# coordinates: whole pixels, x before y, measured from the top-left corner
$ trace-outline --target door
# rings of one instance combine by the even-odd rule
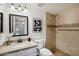
[[[52,51],[55,47],[56,35],[56,29],[52,26],[55,25],[56,25],[56,16],[47,12],[46,15],[46,40],[45,47],[51,50]]]

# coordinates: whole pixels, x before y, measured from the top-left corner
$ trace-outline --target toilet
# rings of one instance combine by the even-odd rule
[[[45,48],[44,47],[44,40],[42,39],[40,40],[34,40],[38,45],[36,49],[37,49],[37,55],[40,56],[55,56],[53,54],[49,49]]]

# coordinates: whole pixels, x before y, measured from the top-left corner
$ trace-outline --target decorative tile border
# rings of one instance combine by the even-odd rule
[[[74,23],[72,24],[68,24],[56,25],[56,28],[65,27],[79,27],[79,23]]]
[[[48,28],[56,28],[56,25],[47,25]]]
[[[74,23],[72,24],[68,24],[56,25],[47,25],[48,28],[59,28],[70,27],[79,27],[79,23]]]
[[[79,29],[58,29],[58,31],[79,31]]]
[[[79,29],[77,28],[78,29],[73,28],[75,29],[69,29],[70,27],[79,27],[79,23],[74,23],[72,24],[68,24],[56,25],[47,25],[47,27],[52,29],[57,28],[58,28],[58,31],[79,31]],[[63,28],[64,29],[59,29],[59,28]],[[67,29],[65,29],[66,27]]]

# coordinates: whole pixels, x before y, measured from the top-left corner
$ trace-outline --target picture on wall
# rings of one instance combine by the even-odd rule
[[[33,32],[42,32],[42,19],[37,18],[33,18]]]
[[[10,33],[13,33],[13,36],[23,36],[28,35],[28,17],[26,16],[19,15],[9,14],[9,29]]]
[[[4,32],[3,31],[3,13],[0,13],[0,33]]]

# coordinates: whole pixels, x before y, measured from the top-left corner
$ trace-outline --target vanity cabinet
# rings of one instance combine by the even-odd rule
[[[18,51],[5,54],[5,56],[36,56],[36,47],[32,47],[34,48],[25,49]]]
[[[37,54],[37,49],[36,51],[37,46],[37,42],[36,44],[35,42],[31,40],[30,42],[28,41],[24,41],[21,43],[12,43],[12,44],[7,46],[3,46],[0,50],[0,55],[5,56],[36,56]]]

